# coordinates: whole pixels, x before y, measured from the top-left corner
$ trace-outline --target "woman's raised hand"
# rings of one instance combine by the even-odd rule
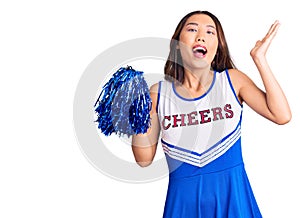
[[[250,52],[251,57],[255,60],[255,59],[264,58],[271,43],[277,32],[279,28],[280,24],[278,20],[276,20],[271,26],[268,32],[262,40],[258,40],[255,45],[253,49]]]

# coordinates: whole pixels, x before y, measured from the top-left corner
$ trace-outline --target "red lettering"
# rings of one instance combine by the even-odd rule
[[[185,125],[184,120],[185,114],[180,114],[181,118],[182,119],[178,119],[178,115],[172,115],[173,119],[173,126],[171,127],[175,128],[173,127],[178,127],[177,122],[181,122],[180,126],[186,126],[186,123]]]
[[[162,125],[164,130],[166,130],[172,125],[169,123],[166,127],[165,122],[167,120],[171,121],[169,120],[171,120],[171,117],[169,116],[164,116],[164,119],[162,121]]]
[[[210,112],[210,110],[202,110],[204,111],[199,111],[201,117],[201,121],[200,124],[211,122],[211,118],[208,117],[208,115]],[[208,119],[205,119],[206,118]]]
[[[197,115],[197,111],[194,111],[192,112],[188,114],[187,113],[188,121],[188,126],[192,125],[196,125],[200,123],[199,122],[197,119],[195,121],[195,116]]]
[[[170,127],[175,128],[181,126],[189,126],[208,123],[214,121],[221,120],[225,119],[223,118],[229,119],[234,117],[234,112],[233,112],[231,104],[226,104],[223,108],[221,107],[217,107],[200,111],[199,112],[195,111],[185,114],[179,114],[164,116],[164,117],[161,124],[162,124],[162,128],[165,130],[169,129]]]
[[[234,113],[231,109],[231,105],[230,104],[226,104],[224,107],[224,108],[225,113],[226,111],[225,116],[227,119],[229,118],[232,118],[234,115]]]
[[[215,107],[217,108],[213,108],[211,109],[213,113],[213,121],[219,120],[220,119],[224,119],[224,118],[222,114],[222,109],[219,107]]]

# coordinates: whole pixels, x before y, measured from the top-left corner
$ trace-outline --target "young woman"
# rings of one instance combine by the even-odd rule
[[[148,166],[152,161],[155,155],[158,140],[160,135],[170,172],[168,189],[164,213],[164,218],[216,218],[239,217],[245,218],[262,217],[250,185],[243,163],[241,148],[241,125],[243,105],[244,102],[255,111],[262,116],[277,124],[285,124],[291,120],[291,112],[287,100],[280,86],[276,80],[266,60],[266,53],[280,25],[278,21],[273,24],[264,38],[256,43],[250,54],[260,74],[266,91],[260,90],[247,75],[236,69],[230,55],[222,27],[217,17],[206,11],[195,11],[186,15],[179,23],[171,40],[169,58],[165,65],[165,80],[153,85],[150,89],[152,101],[151,126],[146,134],[133,135],[132,147],[135,158],[138,164],[143,167]]]

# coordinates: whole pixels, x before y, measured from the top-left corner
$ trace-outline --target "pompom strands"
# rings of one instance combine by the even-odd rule
[[[131,66],[125,67],[127,68],[122,67],[116,72],[113,75],[110,79],[104,86],[94,106],[95,107],[95,111],[98,117],[96,121],[101,132],[107,136],[111,135],[112,133],[116,133],[118,136],[127,135],[128,137],[134,134],[145,133],[150,126],[150,112],[152,103],[148,86],[143,76],[143,72],[134,70]]]

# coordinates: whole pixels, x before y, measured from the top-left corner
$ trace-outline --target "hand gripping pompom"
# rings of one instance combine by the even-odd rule
[[[112,133],[116,133],[118,136],[125,135],[129,136],[134,134],[145,133],[150,126],[150,112],[152,103],[148,86],[143,76],[143,72],[134,70],[131,66],[125,67],[127,68],[122,67],[116,72],[113,75],[110,79],[104,86],[94,106],[97,117],[98,127],[101,131],[101,132],[107,136],[111,135]]]

